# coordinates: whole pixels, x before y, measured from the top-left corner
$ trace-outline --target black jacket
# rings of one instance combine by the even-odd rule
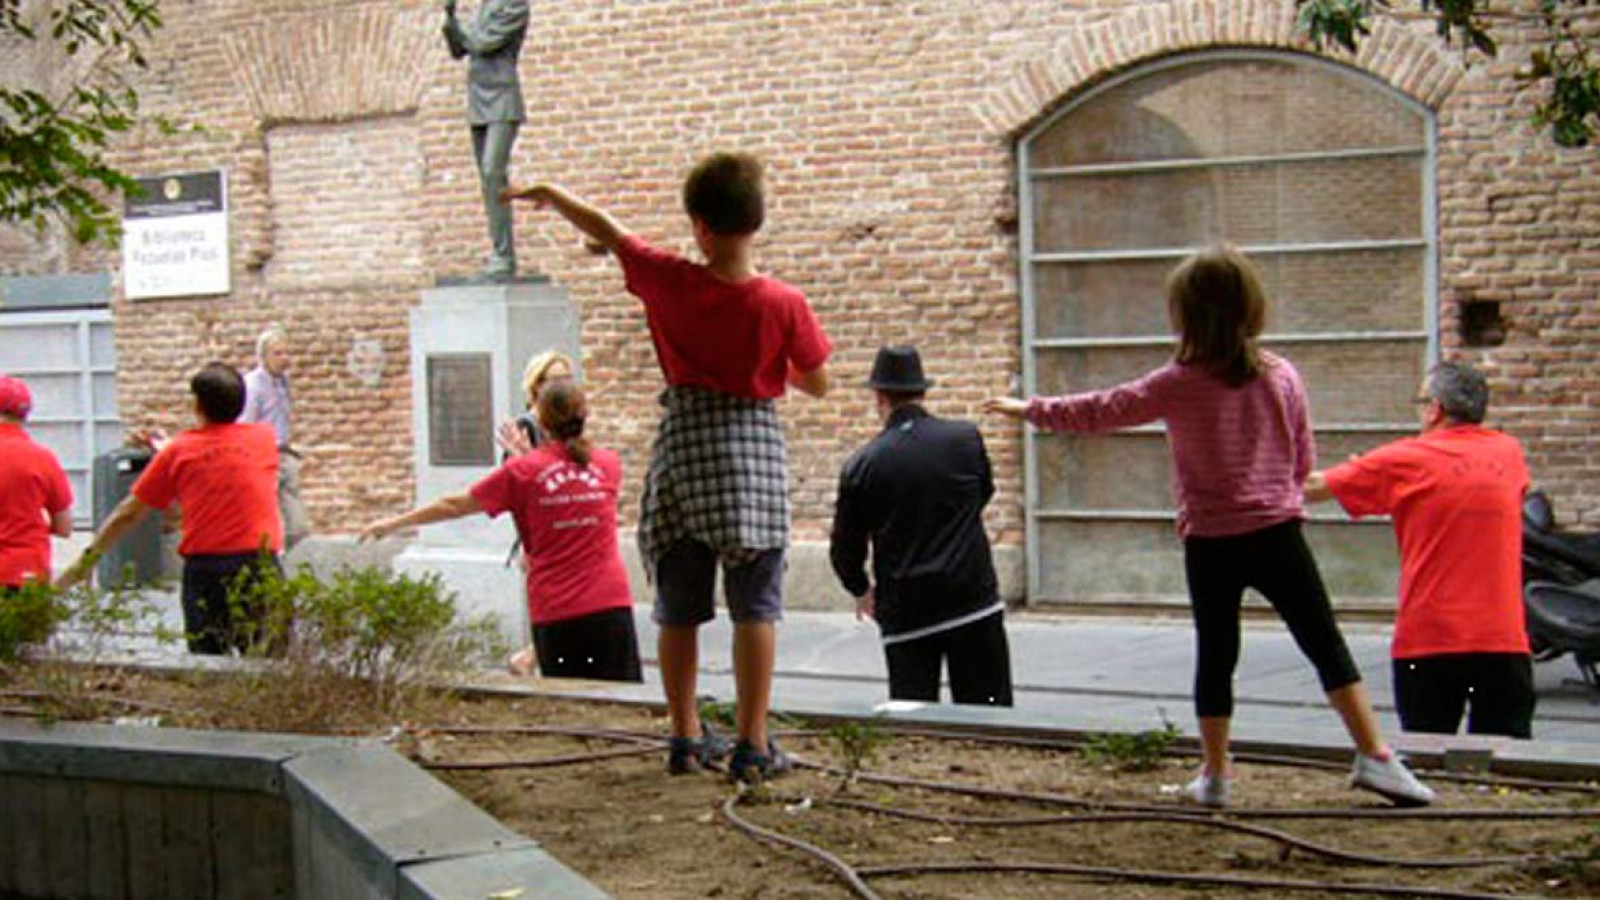
[[[936,625],[975,612],[998,601],[997,584],[990,549],[980,515],[994,491],[990,464],[982,438],[973,423],[933,417],[919,405],[910,404],[893,411],[882,433],[847,460],[841,473],[830,547],[832,567],[847,591],[858,597],[875,585],[876,618],[885,637]],[[870,583],[863,567],[871,541],[873,577]]]

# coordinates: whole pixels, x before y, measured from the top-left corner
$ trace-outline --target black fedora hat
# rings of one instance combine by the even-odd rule
[[[908,392],[924,391],[934,384],[924,377],[920,355],[913,345],[881,347],[878,351],[867,386],[877,390]]]

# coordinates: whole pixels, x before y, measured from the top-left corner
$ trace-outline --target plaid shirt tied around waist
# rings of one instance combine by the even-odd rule
[[[692,539],[713,548],[726,565],[737,567],[752,560],[758,552],[786,547],[789,528],[786,443],[773,401],[738,397],[692,386],[672,386],[659,396],[664,412],[646,476],[638,534],[640,554],[653,579],[656,562],[677,542]]]

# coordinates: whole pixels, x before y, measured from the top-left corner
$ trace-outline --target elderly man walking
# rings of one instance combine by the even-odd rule
[[[293,406],[288,374],[291,362],[288,338],[282,330],[270,327],[259,336],[256,344],[257,365],[245,374],[245,406],[237,421],[241,423],[258,423],[271,425],[275,434],[279,456],[277,494],[279,511],[282,519],[285,553],[310,534],[309,520],[300,494],[300,453],[293,448],[291,439]]]
[[[1351,516],[1391,515],[1401,554],[1399,611],[1392,646],[1394,690],[1401,725],[1406,731],[1455,733],[1469,705],[1468,732],[1529,738],[1535,703],[1530,652],[1521,599],[1521,502],[1530,480],[1517,439],[1482,426],[1490,398],[1485,376],[1465,363],[1442,363],[1430,372],[1418,397],[1422,435],[1387,444],[1346,463],[1308,476],[1304,491],[1308,502],[1335,498]]]
[[[947,666],[954,703],[1012,706],[1012,687],[1008,645],[989,542],[982,523],[982,512],[994,492],[990,463],[979,430],[969,422],[934,417],[922,406],[926,390],[933,384],[924,377],[920,356],[913,346],[881,348],[867,386],[873,389],[884,430],[845,462],[840,478],[830,550],[833,568],[844,587],[857,599],[857,615],[875,618],[881,630],[892,699],[939,701],[941,671]],[[870,545],[873,577],[869,579],[864,567]]]

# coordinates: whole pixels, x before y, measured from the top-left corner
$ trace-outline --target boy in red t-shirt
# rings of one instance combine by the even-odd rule
[[[512,458],[465,493],[448,496],[401,515],[379,520],[363,529],[362,540],[376,540],[402,528],[445,521],[479,513],[495,517],[508,511],[512,516],[526,561],[527,597],[537,659],[543,676],[634,682],[643,681],[632,610],[632,594],[617,542],[617,506],[623,472],[616,452],[593,447],[583,435],[588,409],[582,389],[569,380],[551,382],[541,391],[535,408],[543,440],[538,446]]]
[[[271,425],[236,423],[245,403],[245,383],[237,370],[220,362],[204,366],[190,381],[196,427],[169,440],[157,431],[147,441],[158,452],[76,563],[58,581],[63,586],[86,577],[95,560],[118,541],[152,509],[164,509],[176,500],[183,511],[179,553],[183,556],[182,603],[189,651],[196,654],[222,655],[231,647],[243,651],[259,636],[259,622],[235,622],[227,597],[244,572],[247,583],[258,575],[263,551],[274,568],[284,543],[277,499],[278,462],[276,437]]]
[[[31,394],[23,380],[0,375],[0,598],[28,582],[48,582],[50,578],[50,536],[69,537],[72,529],[71,508],[73,500],[70,484],[56,456],[47,448],[33,441],[23,428],[32,406]]]
[[[1530,651],[1521,596],[1522,499],[1530,480],[1517,439],[1482,426],[1490,395],[1485,376],[1466,364],[1443,363],[1430,372],[1419,398],[1422,435],[1390,443],[1341,465],[1309,476],[1305,490],[1307,500],[1337,499],[1351,516],[1391,514],[1402,558],[1399,609],[1391,651],[1396,705],[1404,730],[1454,734],[1469,705],[1468,732],[1529,738],[1535,704]]]
[[[629,291],[642,301],[656,355],[668,387],[661,396],[664,411],[646,479],[638,533],[641,555],[657,586],[658,655],[672,723],[668,770],[680,774],[704,765],[721,750],[699,721],[695,703],[698,627],[713,617],[713,585],[719,564],[734,632],[738,743],[729,764],[731,776],[751,781],[786,769],[786,761],[770,739],[767,726],[788,530],[786,444],[773,402],[790,386],[820,398],[829,388],[825,364],[831,347],[800,290],[755,270],[751,246],[765,216],[761,164],[748,154],[715,154],[701,161],[685,180],[683,201],[703,265],[654,247],[630,233],[608,215],[552,184],[508,191],[506,197],[552,207],[599,247],[617,254]]]

